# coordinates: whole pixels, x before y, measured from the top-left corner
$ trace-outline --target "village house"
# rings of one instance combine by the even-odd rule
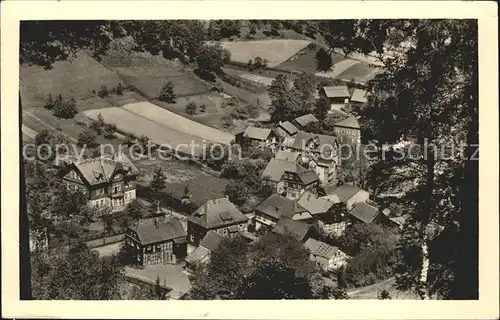
[[[312,216],[313,220],[317,222],[319,226],[325,234],[340,236],[345,230],[349,224],[344,210],[338,210],[336,204],[327,199],[323,198],[311,193],[306,192],[298,199],[298,204],[305,208]]]
[[[355,204],[362,202],[365,202],[369,200],[369,192],[361,189],[348,183],[345,183],[339,186],[326,186],[322,187],[324,195],[322,197],[334,203],[341,203],[345,204],[347,211],[351,211]]]
[[[273,158],[270,161],[262,173],[262,178],[272,184],[275,189],[277,194],[284,195],[291,200],[299,198],[301,194],[307,191],[315,193],[319,182],[318,178],[314,171],[305,168],[295,162]]]
[[[348,118],[340,121],[334,124],[333,130],[338,136],[343,138],[342,141],[348,141],[359,144],[361,140],[361,135],[360,126],[358,120],[353,116]]]
[[[228,198],[217,198],[219,199],[208,200],[191,215],[187,219],[188,249],[188,254],[194,251],[209,231],[213,231],[224,237],[233,236],[237,233],[246,231],[247,227],[248,217],[241,212],[234,204],[230,202]]]
[[[339,248],[320,241],[313,238],[309,238],[305,243],[305,247],[309,250],[310,254],[310,259],[316,263],[322,270],[327,271],[334,271],[347,264],[348,255],[339,249]]]
[[[293,120],[293,124],[300,130],[304,130],[308,124],[313,123],[319,122],[319,120],[313,115],[309,113],[296,118]]]
[[[310,168],[315,171],[322,185],[330,185],[336,183],[337,173],[337,167],[339,163],[339,147],[336,137],[328,135],[310,133],[302,131],[298,131],[291,147],[292,150],[299,152],[300,156],[300,162],[307,165]]]
[[[392,224],[387,216],[381,211],[376,207],[366,202],[360,202],[355,204],[352,210],[348,211],[350,218],[353,223],[357,223],[359,222],[368,224],[371,223],[378,223],[388,225]]]
[[[341,111],[345,106],[345,105],[349,103],[350,95],[347,86],[344,85],[340,86],[324,86],[320,92],[320,95],[326,97],[330,102],[331,106],[331,110],[336,110]]]
[[[295,125],[288,121],[282,122],[280,121],[278,125],[275,129],[275,131],[284,137],[293,137],[298,132],[298,128]]]
[[[184,267],[188,270],[192,270],[195,265],[202,263],[206,263],[209,261],[211,252],[217,249],[219,245],[222,241],[224,237],[215,232],[211,230],[209,230],[201,242],[200,245],[185,258],[186,266]]]
[[[295,201],[279,195],[277,194],[273,194],[258,205],[255,210],[256,231],[263,227],[272,228],[274,227],[281,217],[286,217],[294,220],[311,221],[312,217],[309,212]]]
[[[99,209],[110,209],[111,212],[122,211],[128,203],[136,198],[136,181],[139,171],[131,161],[123,153],[118,153],[112,156],[110,155],[101,155],[101,156],[70,163],[63,168],[61,173],[62,177],[62,181],[66,186],[68,190],[80,191],[86,194],[89,206]]]
[[[125,247],[130,254],[133,261],[138,265],[143,266],[157,264],[174,264],[178,262],[186,256],[186,233],[178,219],[172,216],[168,216],[161,218],[152,218],[139,220],[135,225],[128,228],[125,233]]]
[[[269,148],[274,150],[276,148],[278,141],[278,137],[274,131],[270,129],[264,128],[260,128],[249,126],[242,132],[236,134],[235,138],[235,142],[241,145],[245,145],[248,142],[259,148]]]
[[[299,241],[304,243],[310,238],[316,235],[314,228],[310,224],[300,221],[294,220],[284,216],[282,216],[278,221],[272,230],[272,232],[278,234],[283,235],[289,233],[293,235]]]
[[[350,99],[350,104],[353,106],[362,107],[368,103],[367,93],[365,90],[359,89],[354,89],[353,93]]]

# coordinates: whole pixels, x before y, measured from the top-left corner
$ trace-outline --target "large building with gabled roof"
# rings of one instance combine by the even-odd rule
[[[219,199],[208,200],[191,215],[187,219],[188,249],[188,253],[192,252],[197,247],[209,231],[213,231],[222,236],[232,236],[237,233],[246,231],[247,225],[248,217],[241,212],[228,198],[217,198]]]
[[[63,167],[60,173],[63,182],[68,190],[84,192],[87,197],[89,206],[99,209],[110,209],[111,212],[122,211],[129,202],[136,198],[136,181],[139,171],[127,156],[121,153],[113,155],[103,155],[70,163]]]
[[[143,219],[134,225],[128,228],[125,233],[125,247],[131,258],[131,263],[143,266],[155,264],[168,263],[174,264],[180,259],[184,258],[186,254],[186,233],[182,226],[181,222],[175,217],[171,216],[166,217]]]

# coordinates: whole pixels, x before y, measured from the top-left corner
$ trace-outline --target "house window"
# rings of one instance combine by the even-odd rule
[[[190,234],[189,238],[190,236],[190,241],[193,242],[194,242],[194,234]]]
[[[227,235],[228,231],[227,227],[226,229],[225,227],[223,230],[223,235]]]
[[[117,183],[119,184],[114,184],[113,187],[113,193],[119,193],[117,192],[121,191],[121,184]]]
[[[71,185],[69,184],[67,184],[67,189],[70,190],[71,190]]]

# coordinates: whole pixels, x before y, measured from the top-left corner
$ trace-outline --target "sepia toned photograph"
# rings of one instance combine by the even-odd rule
[[[289,300],[355,301],[403,300],[408,301],[479,300],[479,19],[465,18],[393,18],[262,20],[255,19],[109,19],[30,19],[18,21],[18,131],[19,195],[18,208],[19,301],[166,300],[174,301]]]

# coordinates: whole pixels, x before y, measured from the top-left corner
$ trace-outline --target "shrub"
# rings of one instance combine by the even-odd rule
[[[204,104],[200,105],[200,112],[202,112],[202,113],[206,112],[206,106],[207,105]]]
[[[307,48],[311,50],[315,50],[317,49],[317,45],[313,42],[312,42],[308,44],[307,47]]]
[[[61,95],[59,95],[54,104],[53,109],[53,115],[59,118],[70,119],[74,118],[75,115],[79,113],[76,107],[76,99],[72,98],[68,100],[64,100]]]
[[[80,147],[87,146],[85,147],[93,148],[99,145],[97,143],[96,141],[96,138],[93,132],[91,131],[86,131],[79,134],[77,142]]]
[[[174,90],[174,86],[172,82],[170,81],[168,81],[161,89],[160,95],[159,96],[159,100],[169,103],[175,103],[176,96]]]
[[[98,96],[102,98],[107,97],[109,95],[109,91],[107,87],[108,86],[102,85],[104,86],[101,86],[98,92]]]
[[[92,130],[97,134],[100,135],[102,132],[102,128],[98,121],[93,121],[89,127]]]
[[[104,137],[108,138],[109,139],[114,138],[114,133],[116,130],[116,125],[114,124],[105,124],[104,129]]]
[[[191,102],[187,104],[185,108],[185,112],[190,115],[192,115],[196,114],[197,110],[197,106],[195,102]]]
[[[249,105],[240,105],[235,108],[234,109],[231,113],[232,117],[236,119],[240,119],[257,118],[259,115],[259,111],[258,107],[252,104],[247,104]]]

